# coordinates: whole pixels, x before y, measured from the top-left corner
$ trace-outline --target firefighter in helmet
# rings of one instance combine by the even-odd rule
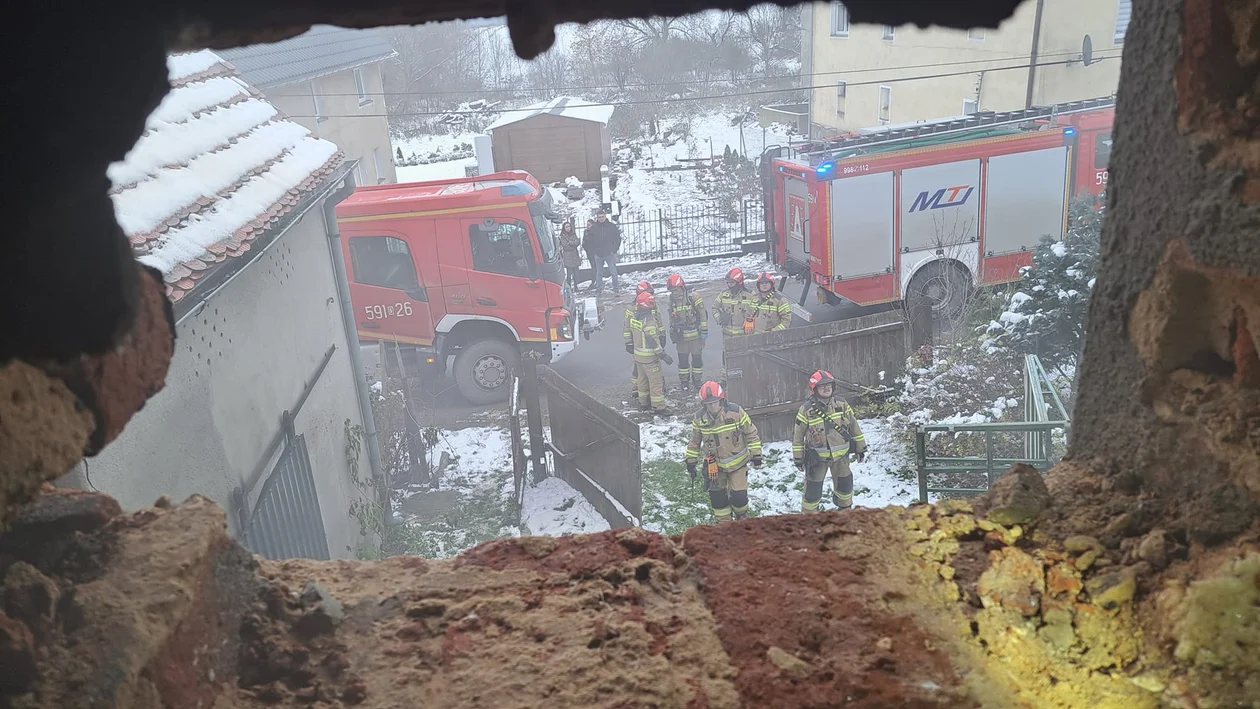
[[[714,304],[714,315],[722,330],[723,338],[753,333],[754,329],[757,304],[756,296],[744,286],[744,274],[740,268],[736,267],[729,270],[725,278],[727,289],[719,294]],[[725,355],[723,355],[722,380],[726,379]]]
[[[643,292],[638,294],[632,311],[627,311],[626,350],[632,355],[637,373],[639,408],[643,410],[652,410],[659,414],[665,414],[664,377],[660,359],[672,365],[673,359],[664,349],[664,334],[654,315],[656,304],[654,295],[650,292]]]
[[[805,489],[802,504],[802,511],[817,511],[820,507],[823,488],[827,471],[831,472],[833,486],[832,499],[837,508],[844,509],[852,506],[853,480],[848,457],[853,453],[859,463],[865,459],[867,448],[863,434],[852,408],[844,398],[835,394],[835,380],[829,371],[818,370],[809,379],[811,395],[798,411],[795,423],[792,452],[796,467],[806,473]]]
[[[637,401],[639,396],[637,365],[632,365],[632,371],[630,380],[631,386],[631,398]],[[653,308],[653,315],[657,328],[661,333],[664,340],[664,323],[658,306]],[[645,292],[654,293],[654,288],[648,281],[644,280],[638,283],[636,290],[636,297]],[[633,309],[626,309],[623,333],[628,342],[630,327],[630,320]]]
[[[703,479],[715,517],[718,522],[746,517],[748,512],[747,469],[749,464],[758,469],[763,463],[760,437],[748,414],[740,406],[727,402],[723,388],[717,382],[707,381],[698,390],[702,405],[693,418],[690,439],[684,456],[688,473],[694,481],[698,477]]]
[[[756,281],[757,296],[754,320],[754,332],[758,333],[788,329],[792,316],[791,305],[787,298],[776,290],[773,276],[768,272],[763,272]]]
[[[697,386],[702,379],[703,364],[702,359],[703,348],[708,335],[708,319],[702,298],[686,285],[681,275],[675,273],[668,276],[670,333],[678,351],[678,369],[681,384],[685,390]]]

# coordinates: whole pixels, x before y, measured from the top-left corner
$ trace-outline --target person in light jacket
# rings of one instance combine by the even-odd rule
[[[559,243],[563,265],[566,271],[566,280],[571,290],[576,291],[577,285],[577,274],[582,262],[581,247],[581,241],[577,235],[572,221],[567,221],[562,225],[559,237]]]

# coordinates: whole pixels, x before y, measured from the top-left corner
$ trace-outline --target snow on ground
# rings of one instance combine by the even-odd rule
[[[719,259],[715,259],[705,263],[656,267],[645,271],[623,270],[619,267],[619,278],[632,281],[646,280],[654,284],[663,284],[671,273],[679,273],[688,285],[699,285],[706,282],[722,280],[732,267],[739,267],[751,278],[753,274],[768,270],[774,270],[764,254],[748,254],[740,257]]]
[[[420,161],[425,164],[400,164],[395,166],[399,183],[465,177],[465,167],[476,165],[476,160],[471,151],[476,133],[454,133],[448,134],[403,136],[391,135],[393,154],[396,163],[397,151],[402,150],[404,162]]]
[[[396,506],[402,513],[411,550],[426,557],[441,558],[453,556],[484,541],[527,534],[553,536],[604,531],[609,525],[578,492],[559,478],[551,477],[536,485],[526,484],[520,526],[516,525],[512,502],[514,490],[512,475],[511,446],[507,430],[494,427],[474,427],[457,430],[443,430],[431,452],[432,460],[439,460],[445,451],[455,462],[441,473],[437,491],[416,489],[406,493]]]
[[[396,166],[397,180],[402,183],[466,177],[465,167],[476,165],[476,158],[465,158],[456,160],[409,166]]]
[[[683,463],[690,424],[680,420],[641,424],[641,458],[644,470],[644,527],[653,531],[675,534],[690,526],[707,523],[711,520],[707,495],[699,482],[691,483]],[[913,465],[909,451],[892,437],[888,424],[883,419],[862,419],[860,423],[871,451],[864,463],[851,463],[854,475],[854,504],[863,507],[882,507],[892,504],[905,505],[914,501],[917,492],[913,474]],[[759,516],[799,513],[803,486],[803,474],[793,465],[790,441],[776,441],[763,445],[766,464],[762,469],[749,468],[749,495],[752,515]],[[829,506],[830,481],[825,488],[824,501]]]

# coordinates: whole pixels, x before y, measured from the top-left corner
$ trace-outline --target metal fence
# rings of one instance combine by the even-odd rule
[[[697,256],[742,253],[746,243],[764,239],[764,209],[760,199],[746,199],[737,204],[705,203],[667,208],[625,212],[616,221],[622,232],[622,245],[619,257],[620,262],[635,262],[665,260]],[[578,236],[585,237],[586,224],[575,224]]]
[[[254,553],[269,559],[306,558],[326,560],[330,558],[327,539],[305,439],[303,435],[289,435],[280,458],[265,482],[250,520],[240,539],[243,544]]]
[[[916,426],[915,450],[920,501],[927,502],[929,494],[971,495],[986,492],[1001,473],[1014,464],[1025,463],[1045,472],[1058,460],[1053,443],[1055,431],[1067,432],[1071,422],[1053,384],[1036,355],[1027,355],[1025,363],[1024,375],[1025,391],[1025,421],[966,424],[929,424]],[[934,456],[927,453],[931,437],[941,434],[984,434],[984,456]],[[1014,457],[1009,454],[1020,449],[1009,440],[1011,436],[1022,437],[1023,457]]]

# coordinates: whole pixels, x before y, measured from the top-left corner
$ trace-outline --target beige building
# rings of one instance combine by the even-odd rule
[[[965,31],[936,28],[897,27],[852,23],[843,3],[819,3],[803,6],[804,55],[803,72],[810,87],[810,121],[815,137],[886,124],[900,124],[965,114],[981,110],[1002,110],[1110,95],[1118,84],[1121,50],[1128,23],[1131,0],[1027,0],[998,29]],[[1087,65],[1081,59],[1086,36],[1091,46],[1092,61]]]
[[[355,174],[358,185],[397,182],[383,90],[381,63],[396,54],[385,36],[373,30],[357,30],[328,26],[316,26],[304,34],[276,43],[255,45],[218,51],[219,55],[233,64],[247,81],[264,92],[271,103],[314,134],[337,145],[348,159],[358,161]]]

